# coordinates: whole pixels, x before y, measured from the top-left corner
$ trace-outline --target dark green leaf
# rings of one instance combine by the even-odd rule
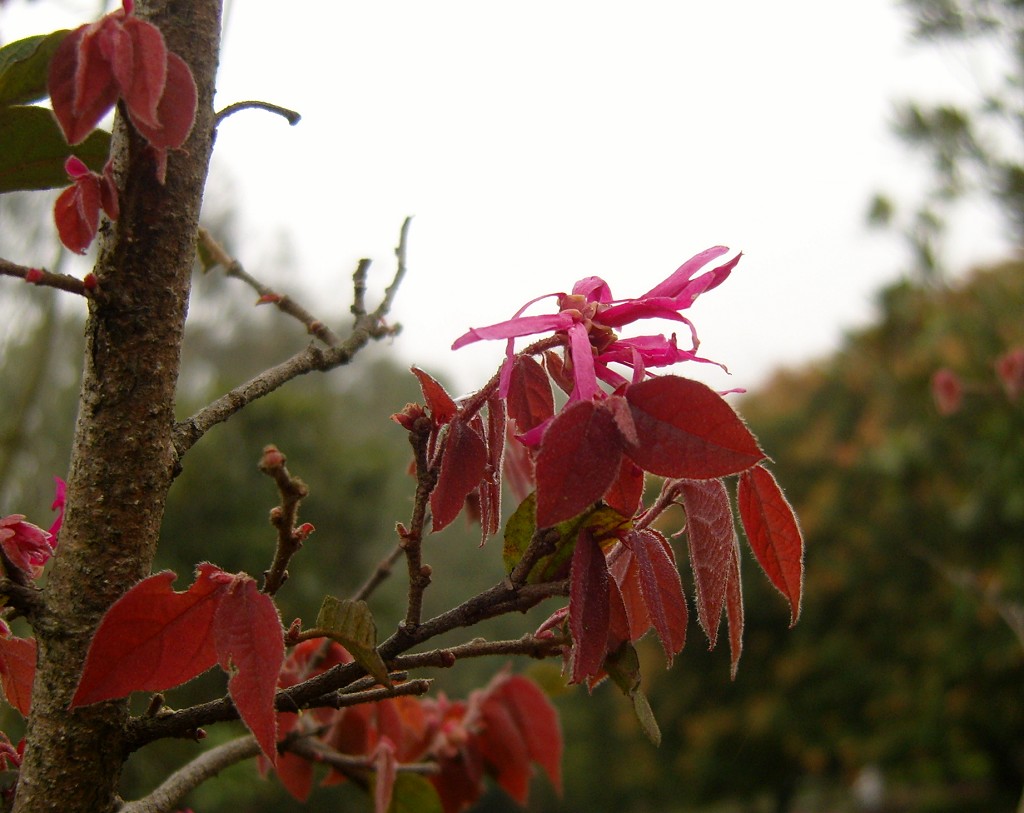
[[[319,612],[316,625],[325,635],[342,644],[352,655],[356,661],[383,685],[391,686],[387,668],[376,649],[377,630],[374,620],[366,602],[351,600],[340,600],[331,596],[326,596]]]
[[[0,153],[0,193],[22,190],[39,190],[64,187],[71,183],[64,169],[65,159],[75,153],[92,171],[101,172],[109,153],[110,133],[96,130],[83,142],[72,148],[67,143],[50,110],[33,106],[15,106],[0,109],[0,144],[4,145]]]
[[[603,539],[609,536],[612,530],[622,527],[628,521],[608,506],[600,505],[571,519],[558,524],[554,528],[558,535],[553,552],[539,559],[530,572],[526,582],[533,584],[543,583],[566,577],[579,531],[586,524],[597,539]],[[511,572],[524,554],[536,530],[536,495],[534,491],[525,499],[507,521],[504,534],[503,560],[507,573]]]
[[[633,645],[627,642],[605,658],[604,667],[611,679],[631,700],[636,717],[644,733],[655,746],[661,745],[661,732],[648,701],[641,689],[641,680],[639,658]]]
[[[44,35],[33,36],[9,44],[0,49],[0,105],[5,106],[28,104],[41,100],[47,96],[47,79],[49,63],[54,52],[70,31],[63,29]]]
[[[422,775],[406,772],[399,772],[395,781],[389,813],[444,813],[441,801],[432,783]]]

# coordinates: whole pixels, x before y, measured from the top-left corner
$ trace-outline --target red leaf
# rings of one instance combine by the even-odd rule
[[[627,388],[625,395],[631,406],[638,439],[636,447],[626,447],[626,452],[641,468],[658,475],[699,480],[715,478],[747,470],[765,457],[756,441],[735,412],[721,396],[702,383],[675,376],[664,376],[646,380]]]
[[[791,611],[791,624],[795,624],[800,613],[803,571],[803,539],[796,516],[772,474],[759,466],[740,475],[738,487],[738,505],[741,518],[747,537],[755,556],[774,586],[789,600]]]
[[[212,635],[213,619],[227,583],[223,572],[208,563],[200,565],[196,580],[186,592],[175,592],[171,586],[176,577],[172,571],[164,571],[144,579],[113,604],[103,618],[89,649],[82,676],[71,704],[75,707],[126,696],[134,691],[162,691],[178,686],[205,671],[218,661]]]
[[[68,249],[84,255],[94,239],[98,229],[101,198],[99,185],[94,178],[88,176],[83,180],[77,181],[58,196],[54,208],[54,218],[61,241]]]
[[[495,688],[490,692],[488,700],[502,703],[510,712],[525,743],[530,759],[541,766],[558,792],[562,791],[561,765],[563,748],[563,739],[557,711],[543,691],[532,681],[519,675],[500,678]]]
[[[457,406],[454,401],[439,382],[423,370],[413,366],[411,371],[419,381],[426,404],[430,411],[435,426],[440,426],[450,421],[455,415],[457,411]]]
[[[511,710],[502,702],[488,696],[481,704],[480,711],[483,727],[477,742],[481,754],[497,773],[496,779],[499,785],[515,800],[521,805],[525,804],[528,797],[529,781],[532,773],[529,750],[522,732]]]
[[[507,402],[509,416],[514,420],[520,432],[529,431],[554,415],[554,402],[549,380],[542,366],[530,356],[517,356],[513,365]]]
[[[726,611],[729,634],[731,664],[730,668],[731,678],[735,679],[742,650],[742,637],[744,625],[744,613],[740,569],[740,554],[738,540],[736,538],[731,559],[730,572],[726,594]]]
[[[282,785],[290,795],[302,802],[307,800],[312,788],[313,776],[313,766],[310,761],[289,751],[285,751],[278,757],[276,772]],[[289,732],[295,728],[299,718],[295,713],[282,712],[279,716],[280,736],[284,737]],[[261,759],[261,770],[266,771],[266,762]]]
[[[613,547],[608,557],[608,569],[618,586],[629,627],[629,641],[634,642],[640,639],[653,625],[641,589],[636,560],[631,549],[619,541]]]
[[[36,663],[36,641],[31,638],[8,637],[0,636],[0,681],[8,703],[19,711],[26,718],[30,712],[32,688]]]
[[[265,756],[276,766],[277,723],[274,702],[278,677],[284,662],[285,651],[282,626],[273,599],[259,591],[254,579],[240,573],[223,594],[213,622],[213,633],[218,663],[231,675],[228,685],[229,693],[242,719],[258,741]]]
[[[133,16],[127,16],[120,24],[112,55],[112,69],[121,89],[121,93],[134,120],[143,122],[150,127],[161,127],[157,108],[165,91],[168,69],[168,54],[162,34],[156,26]]]
[[[84,140],[108,111],[112,108],[118,97],[118,89],[108,62],[102,57],[94,34],[85,40],[86,30],[91,26],[81,26],[66,36],[51,58],[48,79],[48,89],[55,115],[69,144],[74,145]]]
[[[545,432],[536,463],[537,501],[537,527],[549,527],[578,515],[602,498],[617,476],[622,456],[622,439],[612,414],[593,401],[578,401],[569,404],[555,417]]]
[[[666,550],[668,543],[660,533],[649,529],[629,533],[627,540],[636,560],[642,594],[654,627],[658,634],[670,665],[673,658],[684,647],[688,614],[679,574],[674,562]]]
[[[597,674],[601,667],[606,653],[610,617],[608,575],[604,553],[585,527],[580,533],[574,550],[570,573],[569,625],[573,640],[571,671],[571,683],[579,683],[590,675]]]
[[[679,484],[686,514],[686,531],[694,577],[698,619],[707,636],[711,649],[715,646],[737,540],[729,496],[721,479],[699,481],[687,481]]]
[[[645,483],[644,472],[628,457],[624,455],[621,460],[619,473],[612,485],[604,495],[605,502],[613,509],[623,516],[628,518],[633,517],[640,505]]]
[[[134,125],[153,147],[159,149],[180,147],[189,135],[194,122],[197,103],[197,91],[194,79],[188,66],[175,52],[168,52],[166,83],[158,104],[157,114],[159,126],[153,127],[136,117],[130,107],[128,111]]]
[[[460,513],[467,497],[479,484],[484,476],[487,463],[487,449],[481,436],[461,420],[453,420],[450,425],[436,486],[431,495],[432,529],[435,533],[450,524]]]
[[[397,776],[397,762],[394,747],[389,739],[385,738],[378,742],[374,755],[374,766],[375,770],[374,791],[375,813],[387,813],[390,806],[395,783]]]

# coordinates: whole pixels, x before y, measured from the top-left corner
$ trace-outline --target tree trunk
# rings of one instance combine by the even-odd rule
[[[96,269],[99,287],[90,307],[83,383],[69,475],[67,511],[57,553],[44,592],[45,610],[36,620],[38,660],[25,754],[14,810],[102,813],[113,810],[124,754],[125,701],[112,701],[68,712],[93,631],[107,608],[150,569],[175,463],[171,440],[181,339],[187,307],[199,212],[213,138],[212,99],[220,33],[220,0],[138,0],[135,13],[160,27],[169,48],[190,64],[200,95],[195,127],[182,150],[171,153],[165,186],[156,181],[153,159],[144,142],[118,116],[113,151],[121,201],[121,219],[102,237]]]

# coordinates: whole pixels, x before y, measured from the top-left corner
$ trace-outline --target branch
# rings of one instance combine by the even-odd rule
[[[206,751],[172,774],[150,794],[142,799],[127,803],[119,809],[119,813],[166,813],[178,807],[186,795],[201,784],[232,765],[258,755],[261,749],[253,736],[249,735],[228,742]]]
[[[292,127],[300,121],[301,116],[298,112],[270,103],[253,100],[248,100],[230,104],[216,113],[214,120],[214,127],[218,126],[229,116],[246,109],[259,109],[279,115],[285,118]]]
[[[0,276],[9,276],[22,279],[33,284],[54,288],[87,297],[91,295],[91,288],[82,280],[70,275],[53,273],[42,269],[21,266],[0,257]]]
[[[219,266],[223,269],[226,276],[239,279],[258,293],[259,297],[257,304],[274,304],[281,311],[295,318],[305,326],[308,332],[328,346],[337,346],[343,341],[321,321],[290,297],[277,292],[257,280],[246,272],[239,260],[230,256],[205,228],[199,227],[199,239],[201,248],[208,252],[215,264],[210,267]]]
[[[399,326],[389,326],[384,321],[406,271],[405,262],[405,245],[409,220],[403,224],[400,243],[396,251],[399,261],[395,275],[380,304],[374,312],[357,314],[355,324],[347,339],[327,348],[310,346],[222,396],[187,419],[177,424],[174,430],[174,448],[179,460],[212,427],[226,420],[254,401],[272,392],[296,377],[315,371],[324,372],[349,363],[356,354],[371,341],[394,336],[399,330]],[[361,300],[358,276],[365,273],[362,262],[356,273],[356,301]]]
[[[402,555],[403,549],[400,544],[395,546],[391,552],[380,561],[374,571],[352,597],[353,600],[367,600],[377,587],[389,577],[395,564]]]
[[[264,574],[263,593],[273,596],[288,578],[287,565],[313,529],[308,523],[300,528],[296,528],[300,502],[308,495],[308,488],[302,480],[291,475],[287,470],[285,456],[272,444],[264,448],[259,467],[261,471],[274,479],[281,498],[281,504],[270,511],[270,522],[277,530],[277,541],[274,558],[270,568]]]
[[[522,638],[513,640],[489,641],[479,638],[460,645],[432,650],[428,652],[399,656],[389,661],[392,667],[407,670],[426,667],[449,668],[460,659],[493,656],[526,656],[538,659],[544,659],[560,654],[566,642],[560,638],[554,637],[543,638],[525,634]]]
[[[473,626],[483,620],[511,612],[524,612],[550,597],[568,595],[569,585],[568,580],[515,587],[503,581],[452,609],[418,625],[415,629],[400,628],[377,649],[387,663],[414,646],[456,628]],[[223,698],[154,718],[134,718],[129,721],[126,743],[127,750],[131,752],[157,739],[180,737],[194,737],[197,730],[205,725],[239,719],[238,712],[229,697]],[[351,685],[365,674],[365,670],[355,662],[338,666],[289,688],[278,691],[275,701],[275,709],[289,712],[324,705],[332,694]]]

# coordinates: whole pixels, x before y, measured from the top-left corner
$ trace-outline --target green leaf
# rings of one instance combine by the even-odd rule
[[[47,86],[48,70],[51,57],[63,40],[70,32],[64,28],[47,35],[37,35],[14,42],[0,48],[0,105],[5,106],[29,104],[45,98],[48,94]]]
[[[104,131],[96,130],[83,142],[72,148],[67,143],[50,110],[35,106],[14,106],[0,109],[0,144],[4,145],[0,153],[0,193],[22,190],[39,190],[64,187],[71,184],[63,166],[69,154],[77,155],[92,171],[101,172],[109,154],[110,134]]]
[[[366,602],[347,599],[341,600],[331,596],[326,596],[319,612],[316,625],[326,636],[341,643],[365,670],[385,686],[391,686],[387,668],[376,649],[377,637],[376,625]]]
[[[611,679],[631,700],[635,714],[643,732],[656,747],[661,744],[661,732],[648,701],[641,689],[641,678],[639,660],[636,649],[627,641],[615,651],[606,657],[604,667]]]
[[[443,813],[443,807],[439,796],[432,783],[424,776],[408,772],[399,772],[395,781],[391,803],[388,813]]]
[[[538,559],[526,581],[534,585],[566,577],[580,529],[585,525],[590,528],[593,535],[599,540],[611,535],[612,531],[623,527],[628,521],[616,511],[602,504],[596,506],[571,519],[553,526],[558,535],[554,552]],[[506,572],[510,573],[522,558],[536,530],[536,492],[525,499],[507,521],[504,535],[503,558]]]

